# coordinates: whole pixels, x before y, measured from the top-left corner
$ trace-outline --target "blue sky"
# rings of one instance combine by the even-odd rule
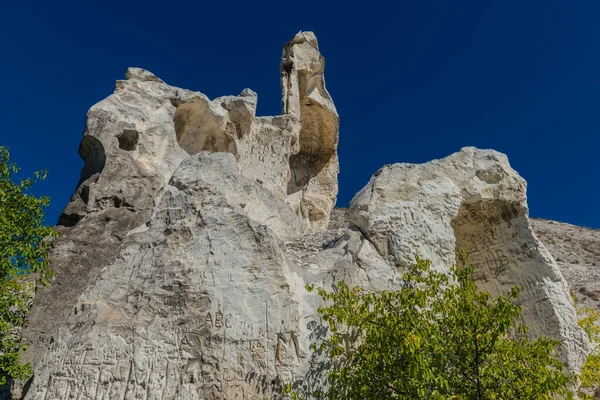
[[[77,153],[87,109],[111,93],[116,79],[122,79],[127,66],[145,67],[170,84],[203,92],[211,98],[251,88],[259,94],[258,115],[280,114],[279,61],[282,46],[299,30],[314,30],[327,61],[326,81],[341,118],[339,154],[341,163],[339,205],[344,206],[381,165],[396,162],[422,162],[446,156],[467,145],[506,152],[513,166],[528,182],[530,215],[600,228],[600,20],[600,2],[584,1],[482,1],[340,2],[232,1],[120,2],[106,0],[101,2],[3,2],[0,6],[0,119],[0,145],[9,145],[13,158],[28,173],[46,167],[50,177],[35,192],[53,197],[46,222],[53,224],[75,189],[82,163]]]

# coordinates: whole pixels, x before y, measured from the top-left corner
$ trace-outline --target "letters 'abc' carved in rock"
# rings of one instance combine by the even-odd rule
[[[211,100],[200,93],[169,86],[148,71],[131,67],[112,95],[90,108],[80,151],[85,163],[77,190],[61,216],[58,228],[63,235],[53,243],[52,263],[59,276],[50,286],[39,288],[23,338],[30,346],[25,358],[34,366],[34,377],[25,387],[25,399],[262,399],[278,393],[282,383],[304,380],[307,385],[319,385],[310,344],[327,333],[317,314],[321,299],[304,289],[307,283],[330,288],[339,280],[375,291],[399,289],[403,272],[416,252],[432,260],[437,269],[446,270],[456,260],[457,248],[467,247],[478,266],[478,284],[496,294],[515,284],[522,286],[523,318],[535,334],[548,334],[564,342],[561,356],[571,370],[579,369],[587,352],[587,339],[578,327],[566,284],[549,254],[533,234],[528,220],[524,180],[510,167],[505,156],[494,151],[466,148],[444,159],[421,165],[399,164],[383,167],[355,197],[348,212],[350,222],[327,229],[337,191],[337,149],[339,118],[324,83],[324,61],[313,33],[301,31],[284,47],[281,68],[283,115],[272,117],[255,117],[257,95],[248,88],[238,95]]]

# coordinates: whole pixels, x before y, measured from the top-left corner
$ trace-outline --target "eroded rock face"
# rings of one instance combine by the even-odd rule
[[[552,257],[536,237],[529,222],[526,198],[526,182],[510,167],[506,156],[495,151],[465,148],[451,156],[424,164],[396,164],[383,167],[353,199],[348,212],[350,219],[373,243],[381,255],[400,267],[409,267],[415,253],[433,261],[433,266],[443,271],[455,262],[458,249],[467,249],[475,266],[478,286],[494,295],[505,293],[515,284],[522,288],[519,302],[523,310],[522,318],[533,335],[551,336],[562,341],[562,358],[569,370],[579,370],[585,360],[588,350],[587,338],[578,326],[568,287]]]
[[[126,73],[127,80],[117,82],[114,94],[92,107],[88,113],[84,135],[79,151],[85,165],[75,194],[63,212],[57,225],[62,237],[54,243],[53,267],[60,275],[52,286],[40,289],[31,317],[26,339],[31,345],[25,359],[34,362],[53,339],[52,332],[62,324],[83,290],[94,282],[100,269],[113,260],[125,234],[132,229],[148,222],[154,209],[174,171],[185,158],[203,151],[232,153],[237,161],[236,167],[242,175],[252,179],[284,201],[294,203],[293,195],[287,195],[291,176],[290,157],[300,151],[301,116],[293,113],[272,117],[256,117],[257,94],[246,88],[237,96],[226,96],[211,100],[201,93],[170,86],[148,71],[138,68],[129,68]],[[337,182],[326,195],[328,203],[317,212],[310,211],[314,202],[293,208],[305,223],[295,227],[295,233],[302,234],[308,226],[315,229],[326,227],[337,190]],[[297,54],[295,61],[303,65],[320,56],[317,49],[309,54]],[[310,196],[316,184],[312,178],[305,181],[303,189]],[[303,133],[317,137],[322,133],[305,127]],[[54,318],[45,318],[50,311]]]
[[[317,314],[321,299],[304,289],[307,283],[333,290],[339,280],[374,291],[398,289],[415,252],[433,260],[435,266],[444,271],[455,261],[456,247],[470,248],[482,286],[496,294],[515,284],[522,285],[524,317],[535,333],[552,334],[565,343],[563,357],[571,370],[579,368],[587,348],[586,339],[576,324],[574,311],[560,272],[529,226],[524,182],[499,153],[468,148],[445,159],[421,165],[398,164],[382,168],[353,200],[349,213],[351,225],[338,215],[328,225],[337,192],[337,138],[339,121],[323,80],[324,64],[313,33],[299,33],[284,49],[282,72],[284,116],[255,117],[257,95],[250,90],[212,100],[202,94],[172,87],[146,70],[129,68],[126,81],[118,81],[115,93],[90,109],[80,151],[85,163],[78,188],[59,220],[61,235],[52,248],[53,268],[60,274],[55,283],[38,291],[23,339],[31,345],[25,359],[34,364],[34,376],[26,391],[26,399],[261,399],[279,394],[282,384],[300,381],[316,390],[327,372],[325,367],[308,346],[327,333]]]
[[[27,393],[27,399],[169,398],[178,399],[260,399],[278,392],[282,382],[291,382],[306,375],[312,366],[309,344],[324,332],[315,311],[321,302],[303,288],[307,282],[316,282],[329,288],[339,279],[376,290],[395,287],[396,273],[354,229],[335,236],[336,241],[305,263],[302,251],[295,248],[298,238],[287,247],[282,240],[298,232],[303,222],[283,201],[254,181],[239,175],[232,154],[202,152],[183,161],[165,188],[149,222],[131,231],[125,236],[114,261],[108,264],[99,277],[80,297],[67,320],[57,331],[50,349],[36,365],[35,377]]]
[[[335,204],[338,188],[337,177],[339,170],[337,154],[339,119],[335,106],[325,86],[324,75],[325,61],[318,49],[317,39],[312,32],[300,32],[284,47],[281,66],[283,101],[284,114],[296,116],[301,119],[301,128],[299,136],[299,151],[290,157],[291,178],[287,190],[288,196],[287,200],[298,213],[306,218],[312,227],[321,228],[327,227],[330,213]]]
[[[52,285],[38,289],[25,337],[30,346],[24,360],[35,363],[53,340],[56,329],[65,324],[81,294],[96,281],[102,269],[113,260],[127,233],[132,229],[145,223],[150,219],[161,190],[187,154],[177,143],[173,123],[175,108],[169,99],[178,93],[148,72],[140,69],[128,69],[129,80],[117,82],[115,93],[92,107],[88,113],[84,135],[79,150],[84,163],[78,188],[60,217],[57,228],[62,235],[54,243],[51,255],[52,267],[59,274]]]
[[[81,295],[101,278],[103,268],[113,263],[128,234],[144,230],[151,222],[174,172],[182,161],[201,152],[229,153],[235,156],[237,173],[249,180],[237,187],[236,198],[242,208],[260,224],[274,231],[279,239],[285,239],[291,235],[302,235],[308,228],[317,229],[326,227],[337,190],[337,182],[325,196],[329,200],[325,207],[321,205],[318,212],[311,212],[313,206],[306,202],[290,211],[286,203],[297,202],[287,193],[291,176],[290,157],[300,151],[301,114],[285,111],[284,115],[272,117],[255,117],[257,94],[246,88],[237,96],[226,96],[211,100],[201,93],[170,86],[150,72],[139,68],[129,68],[126,73],[127,80],[117,82],[114,94],[92,107],[88,113],[84,135],[79,152],[85,163],[76,192],[61,215],[57,228],[62,237],[53,243],[52,266],[59,274],[52,286],[40,288],[32,310],[28,329],[23,338],[30,345],[24,360],[37,364],[41,356],[55,340],[57,329],[66,325]],[[316,50],[306,54],[299,51],[293,61],[300,65],[308,65],[313,58],[323,61]],[[313,193],[313,177],[305,180],[303,191]],[[302,134],[317,138],[321,134],[305,127]],[[274,198],[259,204],[255,198],[264,198],[266,192]],[[316,45],[313,33],[300,33],[297,37],[309,36]],[[318,116],[309,121],[314,124]]]

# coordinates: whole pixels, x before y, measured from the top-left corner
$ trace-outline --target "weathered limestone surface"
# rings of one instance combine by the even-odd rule
[[[436,267],[444,271],[454,262],[457,246],[470,248],[482,286],[496,294],[517,283],[522,286],[525,319],[535,332],[554,335],[565,343],[563,357],[570,369],[578,369],[587,350],[587,340],[576,324],[574,310],[563,279],[551,257],[534,236],[528,221],[524,182],[500,153],[467,148],[446,158],[421,165],[398,164],[383,167],[351,203],[348,225],[337,213],[329,225],[337,191],[337,144],[339,120],[323,79],[324,62],[312,32],[301,32],[284,48],[282,64],[283,116],[255,117],[257,95],[250,90],[212,100],[202,94],[172,87],[147,71],[131,67],[112,95],[94,106],[89,112],[80,152],[85,163],[78,188],[58,222],[63,236],[54,243],[52,259],[59,276],[52,285],[38,289],[24,340],[31,345],[25,359],[34,363],[34,376],[25,390],[25,399],[261,399],[278,394],[282,383],[298,382],[315,387],[324,376],[324,364],[309,351],[309,344],[327,333],[316,313],[321,300],[305,290],[306,283],[333,289],[339,280],[375,291],[399,288],[402,274],[416,252],[433,260]]]
[[[97,279],[99,270],[113,259],[126,233],[148,221],[167,183],[183,159],[202,151],[231,153],[236,157],[238,172],[254,180],[284,201],[297,202],[287,192],[291,175],[289,158],[300,151],[301,121],[295,113],[272,117],[255,117],[257,94],[246,88],[237,96],[224,96],[211,101],[201,93],[169,86],[150,72],[139,68],[129,68],[126,73],[127,80],[117,82],[114,94],[92,107],[88,113],[84,135],[79,151],[85,165],[75,194],[63,212],[57,225],[62,237],[55,242],[52,257],[54,269],[60,273],[53,286],[41,288],[35,302],[26,339],[31,344],[25,360],[35,361],[52,340],[52,332],[62,325],[82,291]],[[310,220],[306,216],[314,206],[295,207],[295,211],[305,219],[305,225],[314,228],[326,227],[337,191],[337,179],[327,196],[326,206],[318,208],[319,217]],[[314,58],[321,60],[321,74],[323,66],[322,58],[314,48],[309,55],[298,54],[294,62],[308,63]],[[302,191],[310,194],[316,177],[305,180]],[[306,227],[297,225],[295,233],[302,234]],[[320,132],[309,132],[316,141]],[[314,34],[306,33],[315,43]],[[49,312],[54,318],[46,318]],[[254,207],[249,200],[248,208]],[[337,129],[334,133],[337,144]]]
[[[115,93],[91,108],[87,116],[85,131],[79,152],[85,163],[76,192],[60,217],[57,228],[62,236],[54,242],[52,253],[52,267],[59,275],[52,285],[39,288],[31,312],[29,326],[24,335],[29,347],[24,360],[35,362],[53,340],[54,333],[58,327],[63,326],[83,291],[94,283],[102,269],[113,260],[127,232],[149,220],[161,191],[179,164],[188,154],[177,145],[172,118],[175,108],[168,99],[177,93],[145,70],[128,69],[129,80],[117,82]]]
[[[532,334],[550,336],[560,339],[563,343],[562,357],[568,369],[578,370],[586,359],[588,348],[587,337],[578,327],[574,309],[567,286],[554,260],[535,235],[529,222],[526,198],[526,182],[511,168],[505,155],[491,150],[480,150],[470,147],[443,159],[423,164],[398,164],[383,166],[350,203],[349,218],[373,243],[382,255],[400,267],[409,266],[415,252],[433,261],[435,267],[445,271],[455,260],[458,249],[468,249],[472,263],[477,266],[476,275],[479,287],[493,294],[506,293],[514,284],[521,287],[521,295],[519,301],[523,309],[523,319]]]
[[[56,332],[50,349],[36,365],[36,374],[27,395],[27,399],[99,399],[103,398],[196,399],[261,399],[272,394],[281,382],[291,382],[307,373],[311,367],[309,345],[321,331],[316,312],[319,302],[303,288],[311,281],[331,288],[334,281],[341,279],[378,290],[393,287],[396,273],[356,231],[348,231],[307,266],[290,261],[281,238],[303,223],[284,202],[255,182],[238,174],[233,154],[202,152],[185,160],[175,172],[160,198],[149,223],[132,230],[125,236],[114,261],[102,270],[101,276],[87,289],[74,306],[67,322]]]
[[[337,153],[339,122],[339,118],[333,102],[325,87],[324,74],[325,61],[318,49],[317,39],[312,32],[300,32],[284,47],[281,66],[282,99],[284,114],[295,116],[301,119],[301,128],[299,142],[299,151],[290,158],[291,178],[288,185],[288,201],[297,212],[304,216],[312,227],[323,228],[327,227],[331,210],[334,206],[338,189],[337,177],[339,170]]]

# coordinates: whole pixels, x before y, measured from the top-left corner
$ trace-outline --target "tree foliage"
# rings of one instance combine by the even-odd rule
[[[592,399],[595,397],[589,394],[591,391],[598,399],[600,395],[600,312],[596,309],[586,307],[582,308],[577,307],[577,310],[579,326],[586,332],[592,346],[592,350],[583,366],[580,376],[581,382],[581,389],[579,394],[582,399]],[[572,292],[573,299],[576,305],[578,303],[573,292]]]
[[[24,326],[33,288],[31,280],[27,281],[27,277],[34,274],[40,282],[45,283],[53,276],[49,268],[48,252],[49,248],[48,238],[58,235],[52,228],[44,225],[44,211],[51,201],[47,196],[37,197],[28,192],[30,187],[47,176],[45,171],[36,172],[33,178],[22,179],[15,183],[14,177],[19,171],[19,167],[10,161],[10,154],[5,147],[0,146],[0,385],[6,383],[7,375],[17,379],[23,378],[30,373],[30,366],[21,364],[20,355],[24,348],[20,342],[18,331]]]
[[[335,291],[330,292],[318,287],[318,293],[330,305],[319,308],[322,319],[329,325],[330,336],[314,348],[327,352],[333,366],[328,375],[328,387],[316,395],[330,399],[546,399],[557,395],[573,398],[567,387],[573,377],[563,373],[563,365],[553,357],[560,342],[545,338],[531,339],[526,335],[526,327],[516,323],[521,311],[514,301],[520,293],[516,286],[509,293],[492,299],[489,293],[478,291],[473,279],[474,268],[466,261],[452,267],[450,276],[431,269],[431,262],[417,257],[415,266],[404,276],[405,285],[399,290],[372,294],[358,287],[350,288],[343,282],[338,283]],[[289,386],[284,391],[294,399],[302,396]]]

